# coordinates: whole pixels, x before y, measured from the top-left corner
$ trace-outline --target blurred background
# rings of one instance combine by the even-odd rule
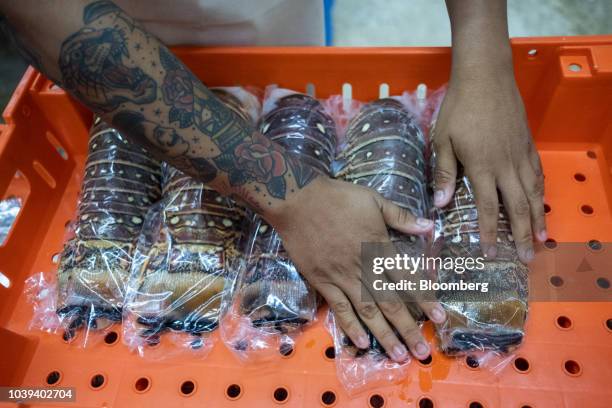
[[[329,23],[333,27],[329,40],[331,44],[341,46],[430,46],[450,45],[450,28],[445,6],[444,0],[325,0],[329,13]],[[612,0],[508,0],[509,27],[511,36],[552,36],[612,33]],[[7,39],[0,32],[0,111],[3,110],[26,66],[15,52],[9,47]],[[324,1],[322,0],[301,0],[305,1]]]

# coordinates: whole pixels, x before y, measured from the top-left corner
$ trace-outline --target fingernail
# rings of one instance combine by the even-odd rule
[[[446,316],[444,311],[441,306],[436,306],[432,311],[432,316],[435,322],[440,323],[444,321]]]
[[[419,218],[416,219],[417,226],[418,225],[424,228],[429,227],[431,226],[433,222],[431,220],[419,217]]]
[[[526,248],[528,249],[524,250],[524,254],[525,260],[529,262],[529,261],[533,260],[534,256],[534,253],[533,248]]]
[[[417,344],[415,347],[416,352],[420,355],[418,356],[427,356],[429,353],[429,348],[427,344],[421,341],[417,343]]]
[[[363,349],[367,349],[369,346],[369,340],[367,336],[365,335],[361,335],[357,340],[357,344],[358,348]]]
[[[444,191],[442,190],[436,190],[434,194],[434,204],[437,206],[441,205],[444,199],[445,195]]]
[[[400,361],[405,359],[407,354],[407,349],[402,345],[398,345],[394,346],[392,351],[393,357],[396,360]]]
[[[538,234],[537,232],[537,237],[540,242],[544,242],[548,239],[547,232],[546,230],[541,230]]]

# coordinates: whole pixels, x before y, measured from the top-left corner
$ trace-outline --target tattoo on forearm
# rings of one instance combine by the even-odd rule
[[[222,173],[226,173],[231,190],[248,196],[248,202],[269,202],[270,198],[282,199],[286,197],[289,183],[301,189],[319,174],[289,155],[278,145],[259,133],[238,114],[226,106],[209,90],[165,47],[141,28],[111,1],[99,0],[85,7],[83,17],[84,27],[70,36],[62,43],[59,60],[59,66],[64,87],[96,112],[106,114],[114,126],[147,147],[154,154],[206,183],[211,182]]]

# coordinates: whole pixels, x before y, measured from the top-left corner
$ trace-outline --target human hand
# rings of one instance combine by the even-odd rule
[[[363,321],[393,359],[399,362],[409,357],[406,348],[394,333],[394,329],[399,333],[414,356],[420,360],[430,355],[430,349],[404,303],[399,299],[387,301],[363,301],[361,291],[371,287],[363,278],[361,268],[361,243],[366,242],[389,242],[387,226],[408,234],[424,234],[430,231],[433,225],[431,221],[417,218],[369,189],[349,183],[320,176],[304,189],[297,193],[279,210],[272,214],[264,215],[280,234],[284,245],[295,265],[313,287],[327,300],[341,327],[359,348],[369,348],[369,340],[357,316]],[[439,323],[445,321],[445,311],[436,303],[423,302],[418,304],[432,321]]]
[[[433,131],[434,149],[436,156],[434,204],[438,207],[445,207],[453,197],[457,172],[457,159],[461,163],[475,192],[475,198],[478,211],[481,247],[484,254],[489,258],[496,257],[497,220],[499,211],[497,188],[501,193],[504,205],[508,212],[519,258],[526,263],[534,259],[533,234],[540,241],[545,241],[547,237],[544,215],[544,179],[540,159],[529,130],[522,100],[517,88],[512,71],[481,72],[470,66],[470,72],[456,73],[450,84]]]

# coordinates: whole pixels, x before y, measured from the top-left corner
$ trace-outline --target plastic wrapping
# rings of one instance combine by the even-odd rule
[[[315,320],[318,303],[318,295],[295,268],[283,246],[279,234],[258,216],[252,215],[244,247],[244,260],[233,287],[232,296],[228,301],[227,312],[220,329],[225,343],[242,360],[265,360],[292,346],[294,337],[302,327]],[[266,137],[283,146],[290,157],[305,162],[320,172],[329,175],[335,148],[336,135],[333,121],[318,101],[306,95],[280,89],[270,91],[264,102],[264,114],[259,124],[259,130]]]
[[[438,291],[438,298],[448,315],[447,321],[436,328],[442,350],[447,354],[456,355],[471,354],[482,360],[491,361],[497,370],[505,354],[511,351],[521,343],[524,336],[524,327],[528,309],[527,299],[528,293],[528,267],[519,261],[511,231],[510,221],[502,204],[499,205],[497,232],[497,257],[489,261],[483,257],[480,247],[478,216],[473,191],[467,177],[461,174],[457,180],[455,194],[450,204],[443,209],[435,211],[435,227],[433,248],[437,256],[459,258],[483,258],[483,268],[475,267],[458,274],[455,270],[437,269],[438,281],[446,283],[463,281],[478,283],[486,283],[488,288],[486,292],[465,293],[460,291]],[[496,358],[482,354],[487,351],[500,357]]]
[[[337,159],[338,165],[337,177],[353,183],[373,189],[399,206],[405,208],[417,216],[423,216],[427,213],[425,139],[416,117],[408,111],[402,103],[396,99],[384,98],[364,105],[354,118],[348,124],[344,146]],[[370,339],[370,349],[357,349],[350,340],[335,323],[333,312],[329,312],[328,325],[333,336],[336,350],[336,364],[338,377],[348,392],[359,392],[367,388],[385,384],[402,379],[406,373],[409,360],[399,363],[392,361],[372,334],[368,332]],[[425,248],[425,242],[422,238],[401,233],[390,228],[389,235],[399,253],[405,253],[415,257],[423,255]],[[423,321],[425,317],[416,303],[406,303],[416,321]]]
[[[245,210],[228,198],[169,165],[163,163],[162,200],[149,211],[136,252],[126,302],[127,315],[124,325],[124,341],[141,355],[154,358],[163,358],[184,350],[205,356],[214,344],[210,335],[218,326],[225,289],[230,287],[232,272],[240,258],[238,250],[244,224]],[[259,114],[260,104],[256,97],[242,88],[214,88],[213,92],[230,108],[244,120],[252,123]],[[156,347],[161,341],[171,343],[176,347],[162,349]]]
[[[135,243],[143,223],[146,210],[160,197],[160,164],[149,156],[145,150],[130,143],[114,129],[110,128],[98,119],[90,132],[89,149],[78,207],[78,217],[74,224],[74,234],[66,243],[60,259],[57,275],[57,314],[64,329],[63,338],[68,341],[73,339],[80,328],[85,327],[82,344],[86,344],[94,338],[93,334],[121,321],[126,282],[129,274]]]

